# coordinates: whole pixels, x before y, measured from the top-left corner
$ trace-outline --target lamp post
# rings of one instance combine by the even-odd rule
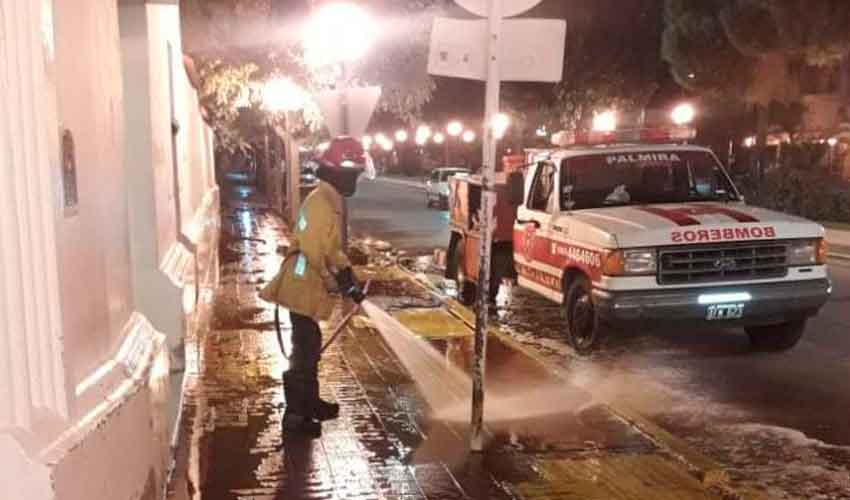
[[[459,121],[454,120],[447,125],[446,130],[447,134],[448,132],[449,137],[456,140],[463,132],[464,128],[463,124]],[[450,145],[451,139],[446,141],[445,150],[445,160],[446,166],[450,166]]]
[[[355,4],[346,2],[335,2],[325,4],[317,10],[305,25],[302,37],[302,43],[305,50],[305,58],[309,65],[316,67],[339,65],[340,75],[337,85],[340,95],[340,108],[342,119],[342,135],[350,135],[349,108],[345,90],[349,83],[348,64],[363,57],[371,46],[376,28],[372,18],[368,12]],[[347,199],[343,198],[342,209],[341,238],[343,247],[347,249],[349,220]]]
[[[273,78],[265,83],[262,92],[263,105],[270,113],[283,113],[286,148],[286,162],[288,166],[288,172],[287,193],[289,201],[289,211],[288,216],[291,223],[295,221],[300,203],[300,155],[298,146],[294,137],[292,125],[294,112],[303,108],[308,98],[306,92],[288,78]],[[268,152],[268,140],[266,146]]]

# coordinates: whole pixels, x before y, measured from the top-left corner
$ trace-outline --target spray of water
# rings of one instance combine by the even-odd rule
[[[381,308],[368,300],[363,303],[363,309],[383,338],[413,379],[432,410],[432,417],[444,421],[463,423],[469,422],[471,411],[471,377],[450,361],[431,344],[419,337]],[[555,414],[575,413],[585,408],[589,404],[587,393],[581,394],[560,384],[545,384],[540,381],[531,387],[527,383],[512,384],[488,384],[487,395],[485,399],[485,415],[489,423],[534,419]],[[502,369],[510,370],[510,366],[501,366]]]
[[[406,327],[385,311],[367,299],[361,306],[382,336],[387,345],[392,349],[403,366],[415,382],[428,403],[434,411],[455,406],[471,399],[471,381],[468,375],[445,359],[432,345],[414,334]]]

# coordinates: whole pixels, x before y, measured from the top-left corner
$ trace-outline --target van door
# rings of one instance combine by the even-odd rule
[[[514,254],[520,285],[535,291],[553,300],[561,301],[561,270],[547,263],[550,252],[550,243],[554,237],[552,225],[554,217],[560,210],[559,204],[557,166],[551,162],[541,162],[536,169],[526,197],[526,203],[519,207],[514,228]]]

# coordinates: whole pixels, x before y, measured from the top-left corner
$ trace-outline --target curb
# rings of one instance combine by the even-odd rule
[[[623,420],[643,434],[661,449],[667,452],[686,467],[688,471],[702,483],[704,487],[715,490],[725,499],[756,498],[751,492],[743,493],[738,491],[730,485],[729,475],[721,464],[693,449],[688,443],[665,430],[627,404],[617,403],[603,403],[613,414]],[[530,358],[555,377],[565,382],[571,382],[564,370],[504,333],[490,327],[487,334],[498,338],[500,342]],[[475,316],[471,310],[454,299],[441,297],[447,311],[474,329]],[[396,264],[397,269],[410,280],[432,293],[439,292],[436,288],[417,279],[414,274]]]

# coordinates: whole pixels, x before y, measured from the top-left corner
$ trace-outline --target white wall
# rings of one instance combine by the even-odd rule
[[[83,500],[159,498],[168,469],[172,423],[168,421],[169,372],[185,334],[203,326],[217,278],[218,194],[213,178],[211,130],[201,121],[196,96],[183,70],[177,0],[0,0],[0,168],[0,311],[0,498]],[[63,206],[60,135],[66,128],[74,135],[79,205],[67,211]],[[171,140],[171,118],[181,124],[174,152]],[[167,48],[170,42],[174,55],[169,65]]]
[[[60,218],[58,226],[58,249],[66,359],[71,383],[77,385],[118,348],[123,328],[132,311],[129,257],[130,253],[126,195],[127,189],[123,165],[124,149],[124,123],[120,52],[118,46],[117,6],[111,1],[55,2],[56,72],[60,77],[57,81],[59,117],[59,128],[71,130],[75,139],[79,204],[78,212]]]

